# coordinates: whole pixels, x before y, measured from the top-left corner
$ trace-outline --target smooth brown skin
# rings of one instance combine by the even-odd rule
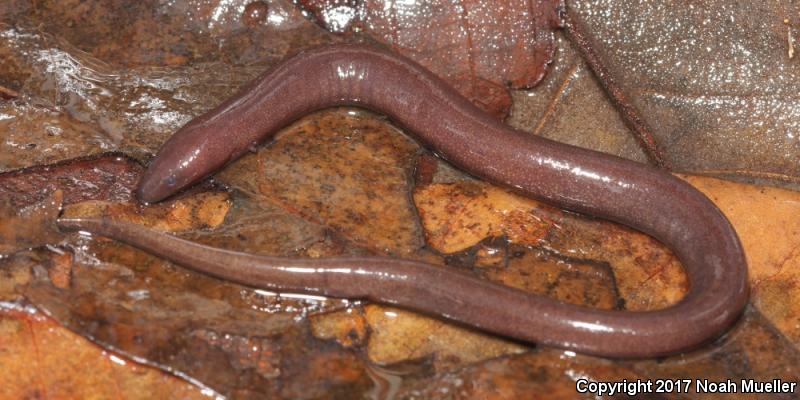
[[[430,72],[406,58],[375,48],[340,44],[303,53],[283,62],[217,108],[189,122],[166,143],[145,174],[138,192],[141,201],[156,202],[216,171],[286,125],[312,111],[335,106],[354,105],[384,113],[436,153],[469,173],[563,208],[619,222],[649,234],[669,246],[683,264],[691,286],[682,301],[666,309],[643,312],[607,311],[571,305],[483,280],[445,267],[391,258],[362,257],[354,258],[296,259],[256,256],[203,246],[131,224],[101,220],[61,220],[61,227],[87,231],[120,240],[195,270],[250,286],[350,298],[363,298],[436,315],[508,337],[596,355],[614,357],[652,357],[683,351],[718,337],[737,319],[748,299],[746,262],[737,236],[726,218],[703,194],[669,173],[624,159],[547,140],[505,126],[471,104]]]

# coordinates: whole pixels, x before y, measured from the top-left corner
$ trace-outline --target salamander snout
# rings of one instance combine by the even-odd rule
[[[153,173],[152,165],[145,173],[142,178],[136,191],[136,195],[139,200],[145,203],[156,203],[168,197],[180,189],[178,186],[178,178],[174,172],[163,175]]]

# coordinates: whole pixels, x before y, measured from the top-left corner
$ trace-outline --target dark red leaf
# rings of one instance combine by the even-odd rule
[[[362,32],[419,62],[450,82],[456,89],[479,106],[499,117],[505,117],[512,101],[506,88],[527,88],[536,84],[543,78],[552,59],[555,47],[552,29],[561,26],[560,12],[563,8],[563,0],[516,0],[499,3],[470,0],[436,0],[423,3],[413,2],[409,4],[383,0],[297,0],[300,6],[305,10],[322,26],[332,32],[347,33]]]

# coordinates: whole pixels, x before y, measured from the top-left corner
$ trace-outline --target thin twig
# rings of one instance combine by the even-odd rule
[[[16,91],[9,88],[3,87],[5,86],[0,86],[0,98],[7,99],[13,99],[19,97],[19,93]]]
[[[577,47],[585,61],[596,76],[628,127],[633,131],[634,135],[638,140],[653,163],[657,166],[669,170],[673,169],[670,162],[665,158],[656,141],[651,128],[641,116],[640,112],[627,97],[621,87],[616,83],[601,57],[597,54],[591,41],[587,36],[584,28],[570,6],[566,6],[564,17],[565,31],[570,41]]]

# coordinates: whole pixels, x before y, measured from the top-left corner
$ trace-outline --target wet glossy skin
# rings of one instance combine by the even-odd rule
[[[428,148],[469,173],[559,207],[620,222],[651,235],[670,247],[682,262],[690,282],[689,292],[678,304],[666,309],[647,312],[605,311],[570,305],[482,280],[444,267],[390,258],[355,258],[293,259],[255,256],[202,246],[133,225],[97,220],[61,220],[63,228],[80,229],[121,240],[190,268],[251,286],[369,300],[397,305],[450,319],[504,336],[591,354],[614,357],[649,357],[683,351],[720,336],[740,314],[748,299],[746,262],[738,239],[726,218],[704,195],[667,172],[609,155],[565,145],[512,129],[482,112],[425,69],[398,55],[367,47],[339,45],[303,53],[280,64],[220,106],[184,126],[163,147],[143,177],[138,194],[142,201],[157,202],[209,175],[288,124],[310,112],[334,106],[355,105],[386,114]]]

